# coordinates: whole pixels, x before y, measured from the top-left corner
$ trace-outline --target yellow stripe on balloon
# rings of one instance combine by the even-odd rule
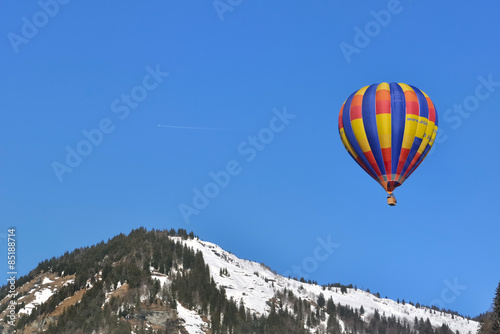
[[[356,153],[347,139],[346,135],[345,134],[344,128],[343,127],[340,131],[340,134],[341,140],[344,145],[344,146],[353,157],[355,160],[358,157]]]
[[[358,118],[351,121],[353,132],[359,145],[364,153],[370,151],[372,151],[371,150],[366,134],[362,118]]]
[[[366,86],[362,88],[357,91],[355,95],[363,95],[365,93],[369,86]]]
[[[425,133],[423,137],[423,139],[420,146],[419,145],[418,153],[422,154],[425,149],[429,143],[431,139],[435,125],[434,126],[434,122],[428,121],[428,123],[425,129]]]
[[[433,134],[432,132],[431,138],[429,144],[431,146],[432,146],[435,140],[437,134],[438,126],[434,125]]]
[[[406,117],[404,135],[403,139],[402,148],[407,149],[411,149],[414,140],[416,136],[416,133],[417,127],[419,123],[419,117],[418,117],[414,115],[407,115]]]
[[[415,135],[415,137],[422,138],[420,139],[424,138],[424,134],[427,134],[429,130],[430,126],[430,123],[427,117],[418,116],[418,124],[417,129]]]
[[[377,91],[382,90],[388,90],[388,91],[390,90],[390,86],[389,83],[385,82],[381,83],[380,83],[377,88]]]
[[[380,145],[382,149],[389,148],[391,147],[391,114],[378,114],[380,115],[376,115],[376,120],[379,139]]]
[[[410,86],[404,83],[398,83],[398,85],[402,88],[404,92],[409,91],[414,91]]]

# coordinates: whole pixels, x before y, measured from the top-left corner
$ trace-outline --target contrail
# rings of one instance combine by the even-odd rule
[[[179,129],[199,130],[206,130],[233,131],[250,130],[248,129],[228,128],[220,128],[200,127],[193,127],[183,126],[163,125],[158,125],[158,127],[172,128]]]

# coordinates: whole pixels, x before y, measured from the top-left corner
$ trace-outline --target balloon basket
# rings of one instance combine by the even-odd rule
[[[387,198],[387,204],[391,206],[395,206],[397,202],[395,197],[393,196],[395,195],[389,195]]]

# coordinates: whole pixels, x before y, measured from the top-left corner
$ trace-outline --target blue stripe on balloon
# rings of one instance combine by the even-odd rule
[[[385,167],[380,144],[379,140],[377,124],[376,119],[376,91],[379,84],[374,84],[368,87],[363,96],[362,107],[362,115],[363,123],[369,144],[379,169],[386,182],[387,180]]]
[[[401,152],[402,144],[404,136],[405,120],[406,116],[406,105],[405,100],[404,93],[401,87],[395,82],[390,83],[391,103],[391,129],[392,133],[391,142],[391,150],[392,154],[391,158],[392,164],[392,172],[395,173],[396,172]]]

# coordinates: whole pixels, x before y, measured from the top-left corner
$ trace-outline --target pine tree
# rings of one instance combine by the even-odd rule
[[[321,308],[325,306],[325,299],[323,293],[320,293],[319,298],[318,296],[317,303],[320,308]]]
[[[340,325],[337,319],[334,315],[330,315],[328,318],[327,325],[327,333],[330,334],[338,334],[342,333]]]
[[[478,333],[483,334],[500,334],[500,281],[499,285],[496,290],[495,296],[493,302],[493,308],[492,312],[487,314],[484,318],[479,329]]]
[[[329,315],[330,313],[330,315],[334,313],[336,308],[334,303],[332,299],[332,297],[330,297],[327,302],[326,306],[326,310]]]
[[[496,290],[495,298],[494,299],[493,322],[492,326],[493,332],[494,334],[500,333],[500,281],[499,284]]]

